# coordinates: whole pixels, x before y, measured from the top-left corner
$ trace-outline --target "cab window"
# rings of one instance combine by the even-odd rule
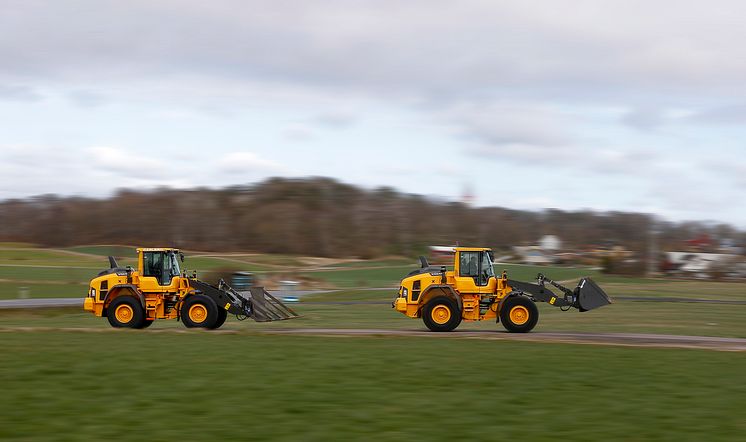
[[[158,281],[159,285],[170,285],[173,276],[179,275],[178,265],[171,255],[164,252],[143,252],[143,276],[150,277],[154,277]],[[174,263],[176,263],[175,269],[174,267]]]
[[[488,284],[490,277],[494,277],[494,271],[490,254],[486,252],[460,252],[460,263],[459,276],[466,277],[473,277],[476,286],[484,286]]]
[[[459,276],[466,277],[479,277],[479,270],[480,252],[460,252],[460,265]]]

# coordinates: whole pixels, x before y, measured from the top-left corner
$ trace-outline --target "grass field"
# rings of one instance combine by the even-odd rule
[[[0,382],[4,389],[0,407],[0,439],[7,441],[81,440],[378,440],[589,440],[737,440],[746,430],[742,407],[746,393],[742,378],[746,365],[742,354],[692,350],[673,350],[420,338],[335,338],[252,335],[219,335],[201,332],[174,335],[125,331],[116,333],[2,333],[0,340]]]
[[[530,281],[540,271],[558,280],[574,280],[584,275],[590,275],[597,279],[612,298],[620,298],[612,305],[589,313],[565,312],[540,304],[541,318],[537,331],[635,332],[746,337],[746,305],[630,302],[623,297],[667,298],[672,297],[740,301],[746,301],[746,286],[742,283],[728,283],[697,281],[673,281],[611,277],[583,268],[545,267],[499,264],[497,270],[507,269],[511,278]],[[335,263],[310,272],[311,265],[298,272],[322,282],[322,286],[343,288],[333,292],[306,298],[297,308],[306,316],[299,320],[274,324],[264,324],[259,327],[313,327],[422,328],[421,321],[406,318],[394,312],[388,307],[399,279],[418,264],[405,259],[388,258],[375,261],[356,261]],[[105,254],[128,251],[132,248],[117,246],[86,246],[62,251],[13,246],[0,246],[0,299],[16,298],[21,293],[29,293],[31,297],[82,297],[89,279],[106,265]],[[196,267],[202,271],[233,266],[259,273],[276,271],[274,265],[283,262],[301,264],[301,258],[244,254],[216,255],[195,255],[185,261],[187,269]],[[53,325],[59,323],[81,326],[106,326],[105,321],[76,313],[49,315],[43,322]],[[0,325],[24,323],[15,313],[0,313]],[[461,329],[495,329],[495,323],[463,323]],[[250,329],[259,326],[249,321],[241,324],[229,322],[226,326]],[[338,305],[321,302],[364,301],[379,304]],[[353,287],[392,287],[384,290],[354,290]],[[166,323],[155,327],[172,327],[181,325]]]
[[[336,263],[320,267],[298,258],[210,254],[188,258],[186,267],[204,270],[231,267],[259,272],[277,272],[277,265],[299,265],[300,272],[338,290],[306,297],[291,306],[304,316],[296,320],[268,323],[229,319],[224,327],[239,334],[220,334],[194,330],[183,333],[181,322],[157,321],[148,331],[111,330],[107,321],[78,309],[0,310],[0,441],[76,440],[381,440],[662,440],[738,440],[746,431],[744,415],[746,358],[742,354],[699,350],[653,349],[452,338],[273,336],[256,332],[287,328],[353,328],[426,330],[421,321],[405,317],[389,308],[399,279],[418,264],[394,258]],[[746,305],[619,301],[588,313],[568,312],[540,303],[540,321],[535,331],[620,332],[746,337]],[[34,296],[81,296],[90,277],[106,266],[106,254],[129,251],[125,248],[83,247],[66,250],[31,249],[16,244],[0,249],[0,298],[14,298],[23,286]],[[498,265],[516,279],[530,280],[540,271],[560,281],[590,275],[597,279],[612,297],[630,296],[746,300],[744,284],[607,277],[585,269]],[[503,330],[499,324],[488,322],[462,323],[458,330]],[[380,290],[355,290],[365,287],[393,287]],[[38,327],[37,331],[18,331],[25,327]]]

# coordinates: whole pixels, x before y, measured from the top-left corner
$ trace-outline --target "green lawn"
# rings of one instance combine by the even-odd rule
[[[97,257],[92,255],[83,255],[56,250],[38,249],[6,249],[0,248],[0,264],[4,264],[28,266],[95,266],[99,263],[107,263],[106,258]]]
[[[742,381],[746,363],[740,353],[424,338],[336,338],[254,335],[223,335],[200,331],[178,335],[126,331],[117,333],[33,332],[3,333],[0,342],[0,383],[3,387],[3,399],[0,403],[0,439],[7,441],[82,440],[351,440],[403,441],[506,440],[554,441],[559,440],[738,440],[746,430],[742,406],[746,398],[746,387]]]
[[[85,254],[97,255],[105,257],[110,256],[128,258],[134,258],[136,255],[136,247],[126,246],[98,245],[91,245],[87,246],[68,247],[67,250]]]

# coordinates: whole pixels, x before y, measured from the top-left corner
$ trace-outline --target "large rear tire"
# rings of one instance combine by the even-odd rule
[[[114,299],[107,308],[107,318],[111,326],[117,328],[141,328],[145,318],[145,313],[138,299],[131,296],[121,296]]]
[[[460,324],[462,317],[456,301],[451,298],[444,296],[438,296],[429,301],[423,309],[422,314],[423,321],[430,331],[440,332],[448,332],[453,330]]]
[[[500,320],[502,324],[509,332],[520,333],[526,333],[532,330],[538,322],[539,314],[536,304],[531,300],[523,296],[510,296],[503,304],[500,311]]]
[[[212,299],[204,295],[191,295],[183,302],[180,313],[182,321],[187,328],[205,328],[210,329],[215,328],[218,318],[218,307]]]

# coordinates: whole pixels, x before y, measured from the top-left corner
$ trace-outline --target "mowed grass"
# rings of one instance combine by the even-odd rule
[[[106,257],[109,256],[130,258],[136,256],[136,248],[130,246],[108,245],[90,245],[86,246],[80,246],[70,247],[66,249],[74,252],[86,254],[95,255]]]
[[[105,258],[98,257],[91,255],[83,255],[75,253],[66,253],[65,251],[57,250],[27,248],[19,249],[10,249],[0,248],[0,264],[23,266],[80,266],[85,267],[94,266],[100,262],[107,262]]]
[[[743,354],[693,350],[653,349],[429,338],[336,338],[254,335],[224,335],[201,332],[174,334],[123,331],[106,333],[42,332],[3,333],[0,343],[0,382],[4,388],[0,406],[0,439],[7,441],[82,440],[304,440],[311,441],[350,440],[404,441],[505,440],[555,441],[560,440],[738,440],[746,430],[742,406],[746,398],[746,388],[741,380],[746,366]]]

